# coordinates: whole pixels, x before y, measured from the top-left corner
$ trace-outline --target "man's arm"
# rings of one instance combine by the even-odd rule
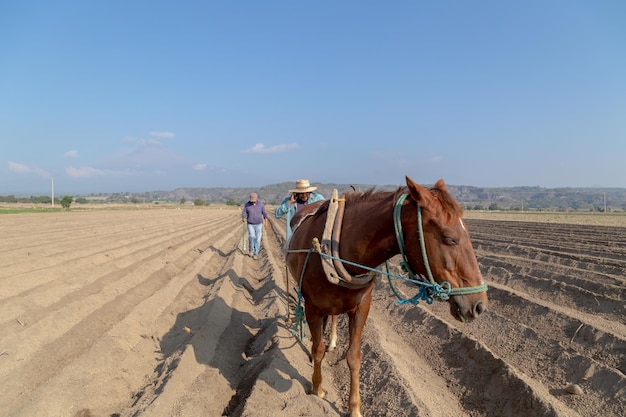
[[[284,217],[289,211],[291,207],[290,206],[290,199],[289,197],[284,199],[282,203],[278,206],[276,208],[274,213],[276,218],[280,219]]]

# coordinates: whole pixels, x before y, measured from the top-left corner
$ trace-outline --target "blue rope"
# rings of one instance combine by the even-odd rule
[[[428,259],[423,231],[422,212],[421,207],[418,203],[417,210],[417,218],[421,252],[428,279],[432,288],[433,296],[439,300],[444,301],[448,300],[451,295],[464,295],[487,291],[488,287],[485,283],[477,286],[452,288],[448,281],[441,284],[437,284],[433,276]],[[394,208],[394,225],[398,244],[402,258],[400,264],[403,270],[413,279],[417,276],[412,270],[410,266],[404,250],[404,241],[401,223],[401,210],[402,204],[408,196],[408,194],[403,194],[398,199]],[[416,282],[424,286],[429,286],[426,282],[420,280]]]
[[[321,252],[316,252],[321,256],[332,259],[370,271],[386,275],[392,290],[398,299],[396,303],[398,305],[411,303],[415,305],[419,304],[420,299],[431,305],[434,299],[445,301],[449,298],[451,291],[450,283],[445,282],[441,284],[435,283],[430,283],[417,279],[394,274],[389,271],[388,263],[386,263],[386,271],[381,270],[338,258]],[[304,306],[302,304],[303,297],[301,290],[305,271],[314,248],[308,250],[304,265],[301,274],[298,292],[297,291],[298,301],[295,313],[295,325],[292,331],[293,336],[299,335],[301,341],[304,337],[306,333],[304,324],[306,323]],[[391,277],[418,285],[420,289],[414,297],[406,299],[402,297],[392,284]]]
[[[295,325],[292,331],[292,336],[296,336],[299,329],[299,334],[300,340],[303,340],[306,333],[306,330],[304,324],[306,323],[304,306],[302,304],[302,300],[303,298],[301,290],[305,271],[309,261],[310,255],[313,252],[314,248],[310,248],[307,254],[305,261],[301,274],[299,286],[299,289],[297,293],[298,297],[298,303],[295,312]]]

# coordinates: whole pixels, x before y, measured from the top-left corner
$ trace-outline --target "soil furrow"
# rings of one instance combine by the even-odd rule
[[[218,236],[229,227],[226,225],[221,228],[210,231],[203,230],[195,231],[194,236],[188,233],[180,235],[168,235],[159,240],[144,243],[140,246],[132,245],[127,246],[125,251],[123,246],[110,255],[108,263],[95,266],[84,267],[85,263],[92,263],[88,261],[75,263],[59,264],[59,268],[63,268],[63,275],[57,276],[51,275],[48,280],[28,280],[24,275],[24,285],[35,285],[26,290],[13,296],[8,293],[3,301],[4,323],[0,324],[0,330],[8,324],[15,327],[18,318],[24,323],[34,324],[42,316],[47,316],[57,309],[54,305],[61,306],[68,304],[70,300],[77,298],[87,298],[102,291],[108,285],[133,273],[139,268],[144,269],[151,264],[160,269],[162,261],[167,261],[169,253],[184,245],[188,245],[191,238],[194,243],[187,250],[194,248],[207,248],[212,236]],[[12,280],[8,280],[8,286]],[[83,259],[92,259],[87,257]]]
[[[453,327],[421,308],[411,307],[400,307],[388,302],[379,307],[377,298],[376,310],[385,315],[394,329],[404,335],[404,339],[420,357],[424,360],[446,381],[448,389],[458,398],[461,405],[473,416],[496,416],[509,415],[511,410],[524,410],[529,415],[556,416],[565,410],[571,415],[577,415],[554,398],[543,398],[545,388],[529,379],[523,377],[515,367],[493,354],[487,347],[472,337],[464,335],[462,324],[459,328]]]
[[[3,252],[3,259],[25,259],[15,255],[17,251],[28,254],[29,263],[17,262],[4,265],[2,277],[18,276],[23,268],[27,271],[35,272],[53,267],[60,263],[71,262],[90,261],[95,258],[105,262],[110,258],[116,258],[117,251],[127,251],[133,247],[143,248],[147,243],[152,244],[159,240],[164,241],[176,236],[184,236],[192,230],[206,230],[213,225],[204,222],[201,224],[193,223],[179,227],[175,230],[165,229],[159,225],[149,232],[136,233],[125,228],[120,232],[113,234],[109,231],[106,235],[94,235],[90,233],[80,239],[80,246],[77,247],[76,237],[71,240],[71,245],[57,241],[47,244],[44,249],[20,247],[16,249]],[[62,230],[56,232],[61,235]],[[222,222],[226,219],[217,221]]]

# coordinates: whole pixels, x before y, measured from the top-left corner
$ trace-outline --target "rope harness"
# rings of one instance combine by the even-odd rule
[[[405,253],[405,247],[401,221],[401,207],[409,194],[402,194],[394,205],[394,228],[402,260],[400,264],[403,271],[407,273],[408,277],[394,274],[389,271],[388,261],[385,262],[386,271],[380,270],[339,258],[323,252],[318,239],[314,238],[310,249],[290,250],[286,253],[307,253],[304,265],[301,273],[298,292],[298,302],[295,312],[296,320],[292,335],[298,334],[301,340],[304,336],[303,323],[307,322],[304,318],[305,312],[302,303],[302,294],[301,290],[304,276],[311,253],[316,252],[322,257],[364,269],[372,272],[386,275],[390,286],[397,299],[396,305],[406,304],[410,303],[416,305],[423,301],[430,305],[434,300],[441,301],[448,301],[451,295],[464,295],[488,291],[488,286],[484,283],[477,286],[452,288],[449,282],[444,282],[440,284],[435,281],[429,264],[424,237],[422,222],[422,214],[421,205],[417,207],[418,230],[422,257],[427,274],[428,282],[420,275],[415,274],[411,268]],[[394,286],[391,278],[395,278],[418,285],[419,289],[417,294],[410,298],[403,298]]]

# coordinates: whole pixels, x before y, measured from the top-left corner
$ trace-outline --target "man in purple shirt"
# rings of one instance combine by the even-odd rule
[[[268,215],[263,202],[259,201],[257,193],[252,192],[248,201],[244,206],[242,213],[242,222],[247,222],[247,226],[249,238],[249,245],[250,255],[255,259],[257,259],[260,248],[263,231],[264,228],[267,224]]]

